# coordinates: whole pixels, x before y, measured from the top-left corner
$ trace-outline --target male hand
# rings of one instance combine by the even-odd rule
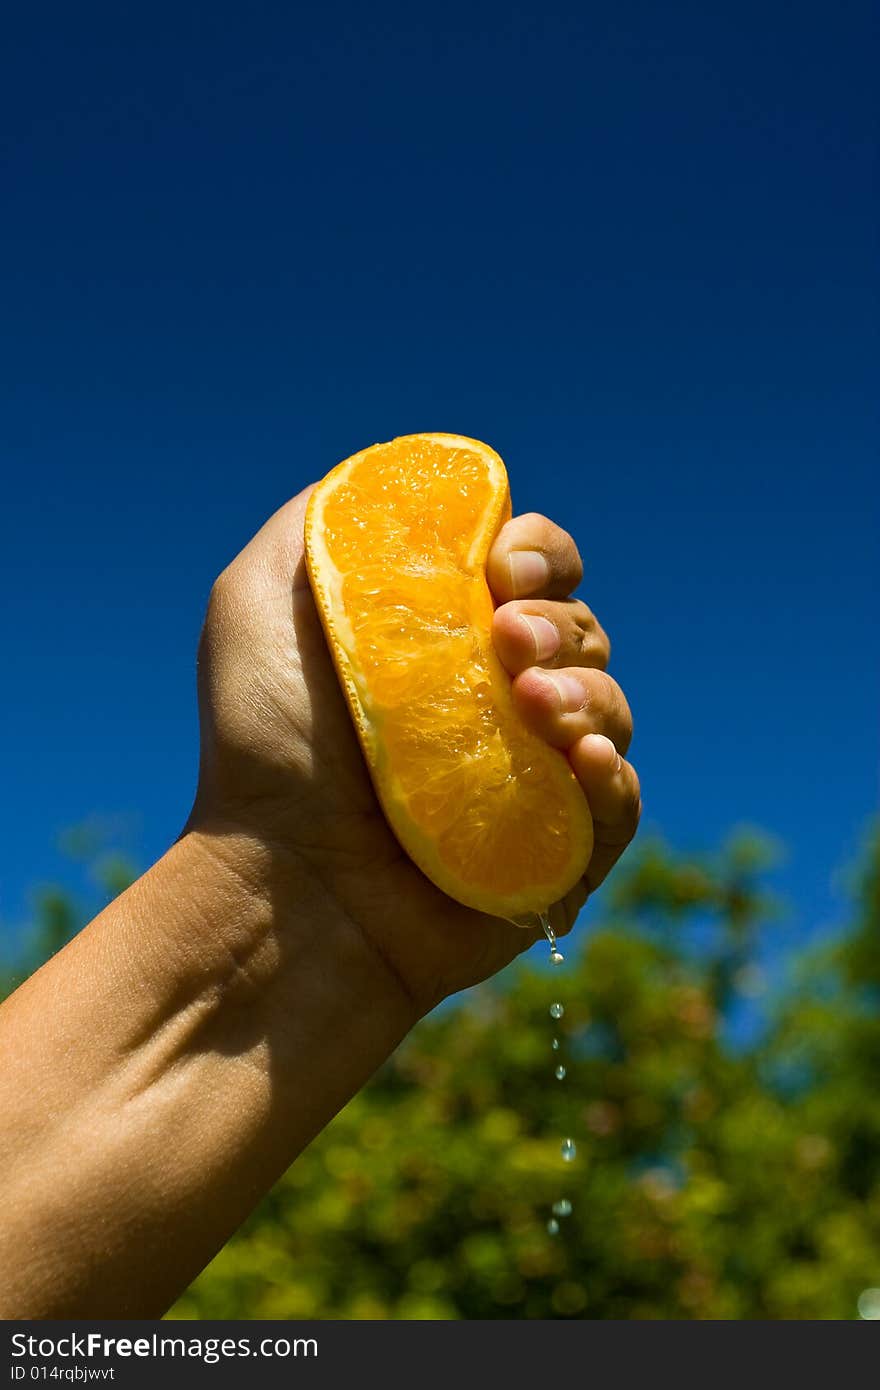
[[[303,558],[303,524],[309,488],[280,509],[220,576],[212,592],[199,655],[202,755],[199,790],[188,828],[226,839],[247,877],[248,845],[272,865],[272,899],[306,890],[327,928],[328,949],[340,915],[356,926],[418,1013],[425,1013],[439,1000],[496,972],[537,939],[537,933],[461,906],[432,885],[402,851],[378,804],[323,637]],[[515,517],[500,530],[488,558],[487,578],[497,605],[492,634],[500,659],[512,677],[516,708],[534,731],[567,755],[588,801],[595,822],[595,848],[586,876],[550,914],[557,936],[566,933],[587,897],[602,881],[635,834],[640,812],[639,782],[625,758],[633,730],[629,708],[620,686],[606,673],[610,642],[586,604],[569,597],[582,579],[581,559],[570,535],[539,514]]]

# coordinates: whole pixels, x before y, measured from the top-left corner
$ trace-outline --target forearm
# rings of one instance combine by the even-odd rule
[[[221,837],[190,833],[0,1008],[0,1155],[0,1316],[152,1316],[160,1314],[225,1241],[286,1166],[386,1058],[416,1019],[415,1008],[355,925],[330,906],[318,883],[291,863],[269,863],[267,850]]]

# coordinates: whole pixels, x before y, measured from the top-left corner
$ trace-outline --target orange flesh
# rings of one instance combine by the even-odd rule
[[[512,707],[510,679],[495,654],[491,638],[493,602],[485,577],[485,560],[495,535],[511,511],[502,460],[483,444],[457,436],[417,435],[374,446],[340,465],[314,490],[306,521],[306,552],[311,582],[327,636],[382,806],[400,842],[417,864],[446,893],[467,905],[504,917],[544,910],[572,887],[587,867],[592,846],[592,827],[585,800],[565,757],[529,732]]]

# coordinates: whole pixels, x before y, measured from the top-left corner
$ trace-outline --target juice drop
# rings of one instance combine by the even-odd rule
[[[546,937],[550,946],[550,962],[554,965],[558,965],[564,962],[564,955],[558,950],[556,937],[550,922],[548,913],[541,913],[539,916],[540,923]]]
[[[569,1217],[573,1206],[568,1198],[560,1198],[552,1206],[552,1216],[548,1219],[546,1229],[550,1236],[558,1235],[560,1227],[558,1218]],[[550,962],[555,965],[563,963],[564,957],[558,950],[555,936],[549,922],[548,914],[541,914],[540,919],[544,932],[550,944]],[[576,1146],[573,1138],[565,1138],[561,1143],[560,1152],[564,1163],[570,1163],[576,1158]],[[550,1017],[556,1021],[564,1017],[564,1006],[560,1001],[554,1001],[549,1008]],[[565,1079],[567,1072],[566,1066],[560,1062],[554,1068],[555,1078],[560,1082]],[[551,1044],[552,1050],[557,1053],[561,1050],[559,1037],[553,1037]]]
[[[558,949],[556,936],[550,923],[549,914],[545,912],[539,913],[529,912],[519,916],[506,919],[519,928],[531,929],[536,926],[540,926],[550,946],[550,961],[554,966],[564,963],[564,956]]]

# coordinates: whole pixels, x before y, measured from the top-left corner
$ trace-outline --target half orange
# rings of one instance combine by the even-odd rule
[[[511,515],[505,464],[493,450],[476,440],[450,434],[419,434],[372,446],[341,463],[317,486],[309,502],[305,528],[306,557],[311,584],[334,661],[382,807],[401,845],[430,880],[459,903],[506,918],[544,911],[573,887],[586,869],[592,850],[592,824],[586,801],[565,756],[528,730],[513,706],[510,678],[495,654],[491,634],[493,602],[486,578],[486,557],[499,528]]]

